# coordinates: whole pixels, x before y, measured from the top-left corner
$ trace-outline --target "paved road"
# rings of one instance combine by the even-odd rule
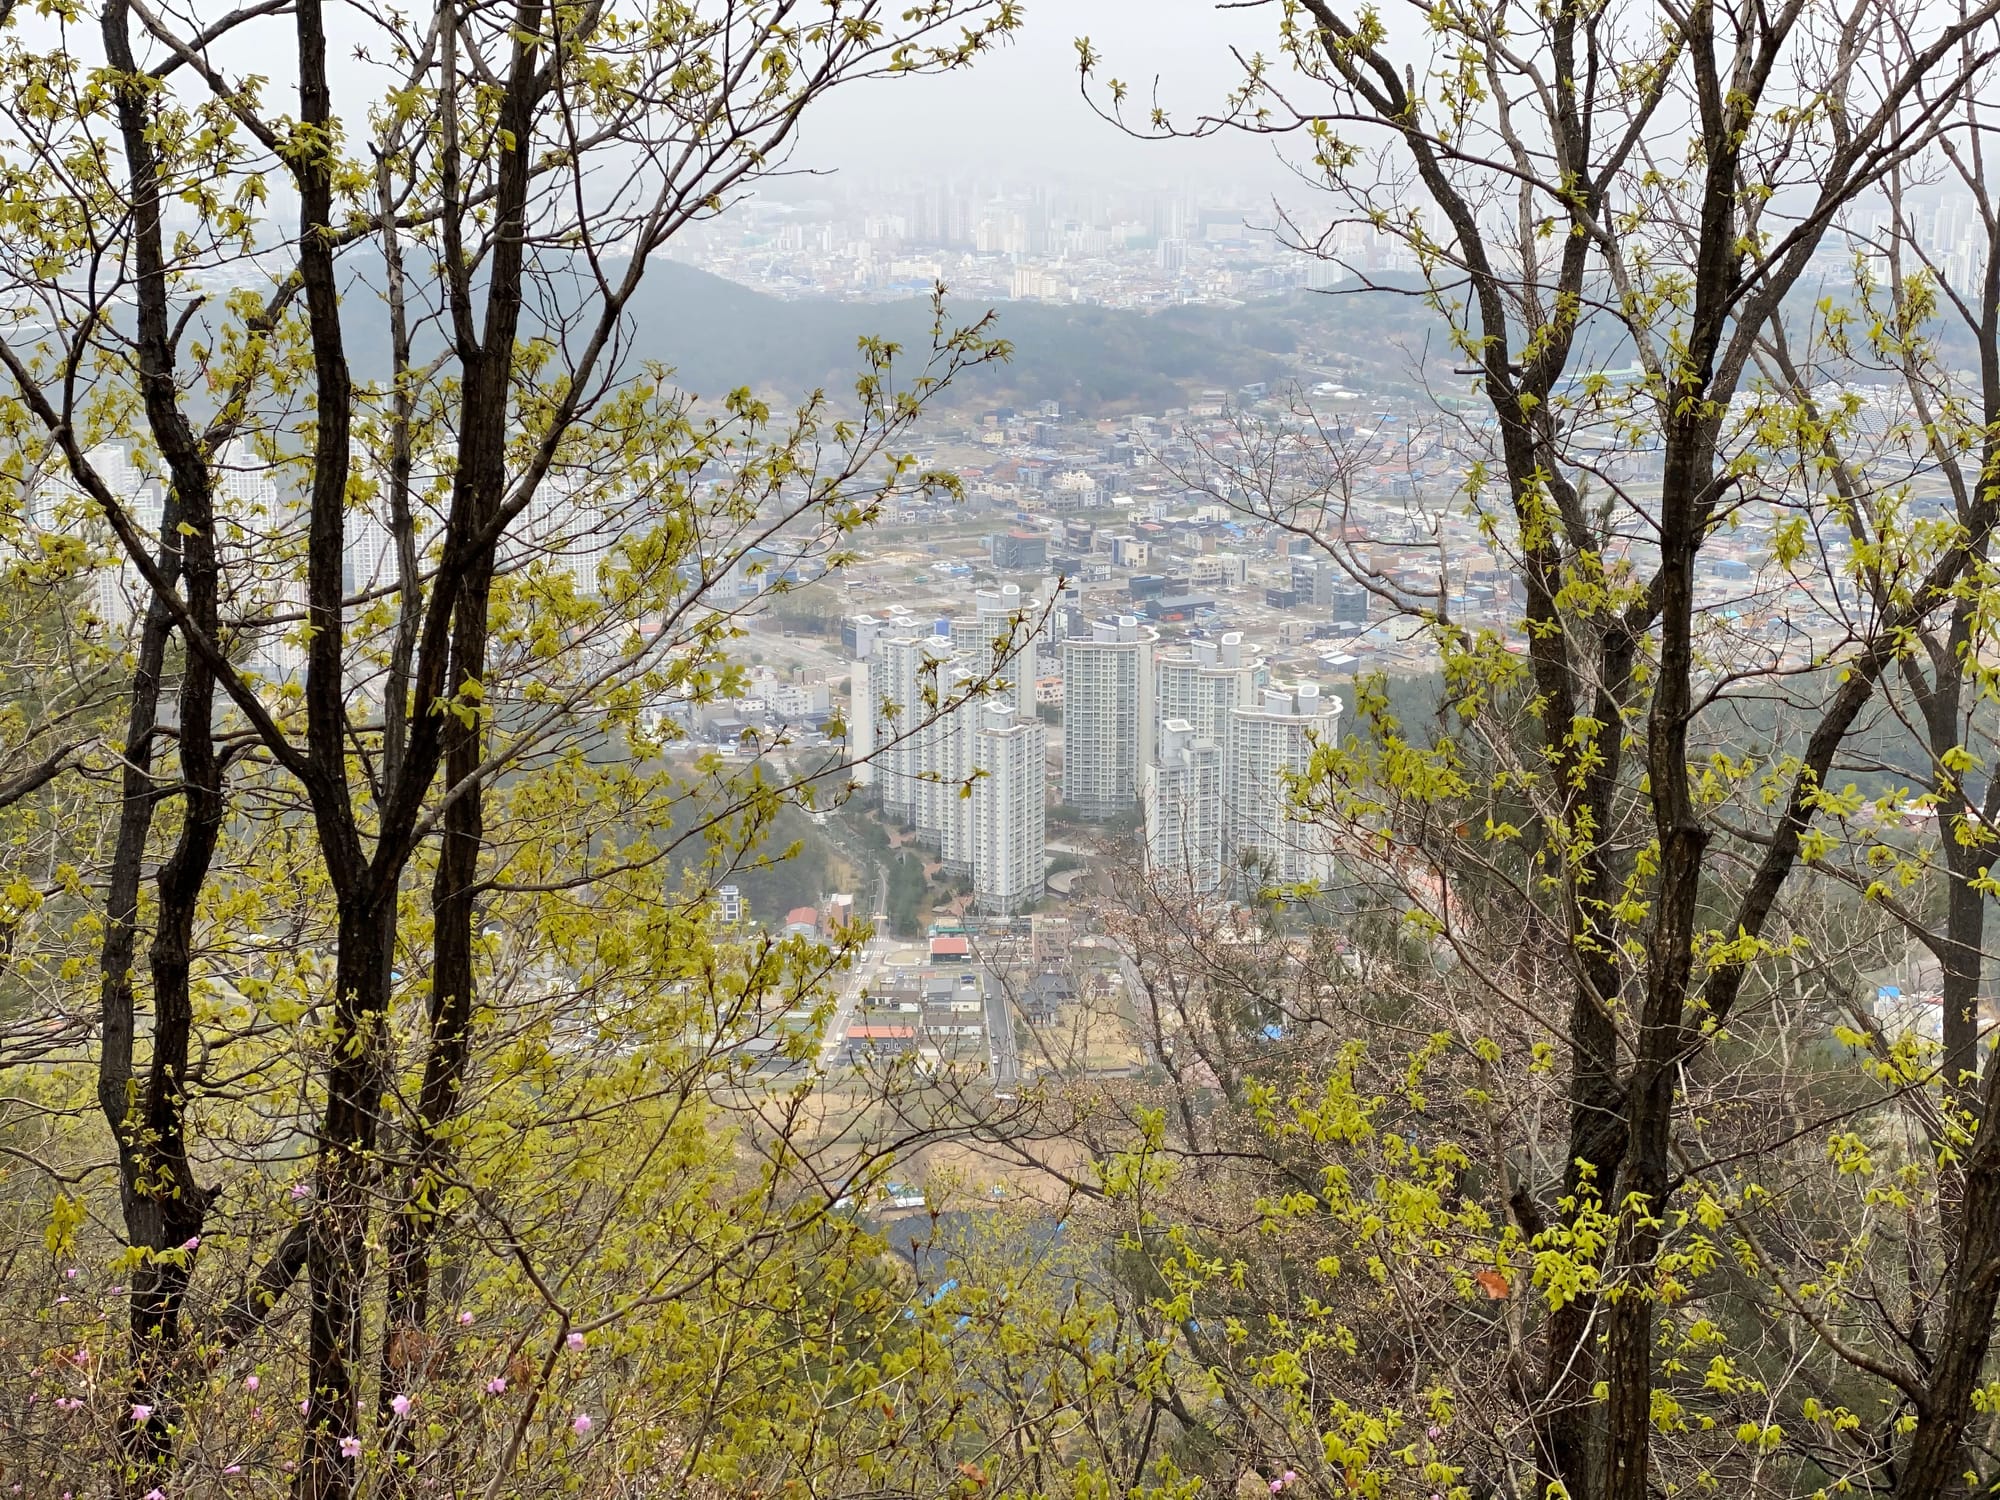
[[[1156,1040],[1150,1030],[1148,1018],[1143,1008],[1146,1004],[1144,984],[1135,962],[1123,942],[1112,940],[1124,982],[1121,999],[1128,1012],[1133,1031],[1138,1038],[1144,1060],[1149,1066],[1159,1062]]]
[[[981,975],[992,1078],[996,1088],[1010,1087],[1018,1083],[1020,1075],[1012,1005],[1005,986],[994,982],[990,974],[982,970]]]
[[[824,1037],[819,1060],[822,1069],[831,1068],[845,1040],[847,1031],[860,997],[872,981],[889,946],[884,939],[877,938],[870,941],[857,961],[841,991]]]

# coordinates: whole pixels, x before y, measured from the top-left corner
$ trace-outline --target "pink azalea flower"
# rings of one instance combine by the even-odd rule
[[[580,1435],[586,1434],[593,1428],[593,1421],[587,1413],[578,1413],[572,1422],[573,1431]]]
[[[340,1445],[340,1451],[343,1458],[354,1459],[360,1457],[362,1452],[362,1440],[356,1436],[349,1436],[342,1439]]]
[[[78,1274],[78,1269],[73,1267],[65,1270],[65,1279],[74,1279]]]
[[[487,1394],[497,1396],[503,1394],[507,1388],[506,1377],[496,1376],[487,1383],[486,1388]]]
[[[474,1315],[469,1311],[464,1311],[459,1314],[457,1320],[460,1327],[471,1327],[474,1321]]]
[[[244,1387],[247,1391],[254,1393],[259,1389],[260,1381],[258,1376],[254,1373],[245,1378]]]
[[[201,1242],[200,1236],[196,1235],[185,1241],[180,1248],[184,1251],[188,1252],[192,1252],[198,1249]]]
[[[162,1489],[156,1488],[149,1491],[143,1500],[165,1500],[165,1495]]]
[[[309,1197],[312,1191],[309,1184],[302,1182],[291,1184],[290,1195],[295,1201]]]
[[[134,1404],[131,1409],[131,1418],[134,1424],[143,1424],[150,1420],[153,1412],[153,1406],[141,1404]]]
[[[239,1464],[233,1464],[225,1467],[223,1471],[224,1475],[237,1475],[242,1473],[242,1466]]]
[[[568,1348],[573,1351],[582,1351],[586,1346],[586,1336],[580,1332],[572,1332],[567,1336],[566,1343]]]
[[[412,1405],[410,1397],[405,1394],[398,1394],[390,1401],[390,1406],[395,1415],[400,1418],[409,1416]]]
[[[299,1410],[302,1416],[309,1414],[310,1402],[309,1400],[302,1400],[299,1405]]]

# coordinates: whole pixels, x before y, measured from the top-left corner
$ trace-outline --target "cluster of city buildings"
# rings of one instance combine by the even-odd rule
[[[1233,301],[1337,283],[1338,267],[1287,248],[1277,238],[1269,196],[1244,183],[1207,188],[1075,187],[954,179],[873,181],[843,177],[819,180],[788,194],[782,188],[736,206],[730,215],[689,226],[669,252],[715,274],[780,295],[879,298],[925,295],[941,281],[956,295],[1142,308],[1197,302]],[[1336,248],[1352,263],[1380,270],[1412,270],[1415,259],[1393,236],[1359,225],[1346,231]]]
[[[1225,891],[1248,900],[1263,890],[1326,882],[1331,877],[1333,849],[1324,830],[1298,814],[1297,793],[1317,747],[1336,744],[1342,701],[1312,682],[1274,682],[1264,662],[1232,631],[1215,640],[1197,640],[1158,656],[1155,663],[1157,735],[1142,784],[1149,869],[1196,895]]]
[[[843,1037],[842,1060],[851,1063],[915,1053],[930,1063],[970,1063],[987,1070],[991,1066],[985,973],[971,953],[969,939],[961,933],[933,933],[920,950],[904,950],[918,962],[886,965],[883,974],[865,993]]]
[[[850,622],[859,656],[853,667],[851,743],[858,761],[857,779],[878,788],[883,816],[913,829],[949,873],[971,878],[977,909],[995,915],[1017,914],[1041,899],[1045,878],[1047,729],[1037,712],[1038,602],[1012,584],[976,595],[972,612],[921,623],[906,610],[893,609]]]
[[[1163,646],[1156,631],[1129,615],[1096,623],[1063,641],[1064,803],[1080,815],[1108,819],[1137,809],[1142,814],[1148,871],[1193,895],[1224,891],[1253,898],[1261,890],[1325,880],[1331,872],[1331,850],[1318,830],[1298,816],[1295,792],[1317,745],[1335,742],[1342,702],[1312,682],[1275,682],[1266,661],[1235,632]]]
[[[1410,235],[1448,240],[1451,233],[1434,207],[1419,200],[1394,206],[1394,222],[1349,220],[1328,225],[1316,240],[1317,255],[1304,255],[1277,232],[1282,183],[1219,182],[1204,186],[1022,182],[955,176],[923,178],[844,175],[773,185],[721,217],[689,225],[667,252],[734,281],[786,296],[885,298],[924,295],[941,281],[959,296],[1145,308],[1202,302],[1237,302],[1292,290],[1332,288],[1349,275],[1413,275],[1420,270]],[[1906,213],[1917,242],[1955,287],[1975,284],[1983,241],[1976,203],[1965,193],[1945,192]],[[1834,278],[1851,278],[1856,241],[1834,234],[1815,253],[1814,268]],[[1876,212],[1862,249],[1887,241],[1890,215]],[[1295,222],[1310,221],[1308,205]]]
[[[1132,817],[1143,825],[1148,867],[1192,895],[1224,891],[1240,869],[1248,893],[1327,878],[1332,850],[1295,813],[1294,789],[1317,745],[1334,741],[1341,703],[1313,682],[1280,683],[1237,631],[1163,646],[1158,630],[1130,614],[1092,619],[1060,596],[1034,597],[1011,584],[976,594],[972,612],[925,621],[899,606],[851,618],[846,633],[858,656],[851,670],[859,780],[876,787],[883,816],[911,830],[947,873],[969,877],[976,911],[1011,916],[1040,902],[1045,890],[1050,732],[1042,713],[1060,705],[1060,803],[1076,819],[1106,821]]]
[[[1436,666],[1430,640],[1400,615],[1404,606],[1443,610],[1456,624],[1519,639],[1523,600],[1517,563],[1481,519],[1509,504],[1478,427],[1444,420],[1423,403],[1363,398],[1330,382],[1296,395],[1252,387],[1203,393],[1186,408],[1109,417],[1086,416],[1056,405],[939,415],[925,457],[956,469],[968,495],[955,509],[921,502],[906,506],[897,521],[909,527],[942,527],[975,515],[990,519],[979,560],[952,560],[946,545],[909,570],[942,584],[958,566],[999,575],[1063,576],[1100,618],[1127,611],[1165,632],[1241,630],[1270,650],[1283,676],[1341,677],[1358,668],[1416,672]],[[1780,507],[1748,505],[1705,543],[1695,580],[1706,623],[1790,659],[1845,631],[1853,602],[1844,592],[1845,542],[1835,536],[1813,587],[1772,563]],[[1819,393],[1848,414],[1859,452],[1880,445],[1870,468],[1890,484],[1908,479],[1911,511],[1925,514],[1950,505],[1945,483],[1895,450],[1890,438],[1903,420],[1890,391],[1874,387]],[[1659,481],[1661,453],[1606,417],[1576,434],[1594,482],[1614,483],[1640,502]],[[1651,538],[1638,526],[1611,540],[1606,561],[1641,575],[1652,567]],[[1316,642],[1318,663],[1282,663],[1276,659]],[[1637,372],[1597,371],[1611,385],[1630,385]]]

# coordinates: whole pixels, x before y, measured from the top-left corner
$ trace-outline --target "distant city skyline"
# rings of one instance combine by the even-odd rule
[[[673,257],[748,286],[785,296],[900,297],[922,294],[941,281],[957,295],[1137,307],[1240,300],[1299,288],[1332,286],[1343,277],[1339,265],[1303,253],[1282,234],[1272,201],[1242,183],[1203,186],[1043,180],[1028,175],[966,172],[930,177],[912,172],[828,178],[786,178],[732,205],[728,213],[690,227],[671,247]],[[1375,269],[1414,269],[1406,246],[1389,233],[1350,224],[1329,245],[1352,263]]]

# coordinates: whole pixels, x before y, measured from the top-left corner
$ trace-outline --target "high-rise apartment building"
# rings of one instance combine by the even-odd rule
[[[877,637],[871,660],[855,665],[856,718],[867,725],[854,731],[856,751],[871,752],[884,815],[914,829],[919,842],[935,850],[947,871],[971,877],[979,910],[1009,916],[1033,904],[1043,889],[1046,811],[1046,730],[1034,713],[1032,669],[1018,682],[1020,656],[999,665],[1000,679],[1015,685],[1001,692],[981,691],[997,671],[991,640],[1006,628],[990,613],[984,623],[966,622],[968,645],[962,652],[952,646],[961,621],[941,621],[942,634]]]
[[[1264,658],[1245,648],[1241,632],[1227,632],[1216,640],[1198,640],[1154,653],[1154,715],[1157,737],[1163,742],[1164,724],[1170,720],[1185,720],[1195,736],[1221,746],[1230,710],[1257,703],[1270,677]]]
[[[884,816],[916,826],[925,777],[934,759],[938,725],[927,722],[945,700],[952,681],[949,665],[953,659],[949,641],[943,637],[911,634],[877,637],[867,676],[868,702],[855,704],[856,715],[868,714],[873,721],[863,737],[874,754],[875,779],[880,787]]]
[[[1336,735],[1341,702],[1309,682],[1290,687],[1267,687],[1256,704],[1230,711],[1223,750],[1223,795],[1226,819],[1224,851],[1231,879],[1247,852],[1256,851],[1264,884],[1292,884],[1329,877],[1332,853],[1323,831],[1294,817],[1291,778],[1308,768],[1314,740],[1331,741]]]
[[[1007,696],[1026,717],[1035,714],[1035,685],[1038,668],[1036,628],[1043,610],[1042,601],[1025,595],[1017,584],[1006,584],[995,590],[979,590],[974,597],[974,612],[968,616],[955,616],[947,622],[952,647],[969,668],[1009,684]]]
[[[875,760],[878,709],[874,687],[875,675],[872,661],[865,658],[852,661],[850,671],[850,712],[846,728],[849,751],[853,763],[851,773],[856,786],[870,786],[875,783],[877,775]],[[868,645],[872,654],[873,638]]]
[[[996,915],[1015,915],[1038,901],[1044,889],[1046,818],[1046,727],[1031,713],[1023,717],[1013,704],[996,702],[983,705],[970,740],[976,775],[967,803],[975,903],[980,912]]]
[[[948,873],[973,876],[975,858],[967,792],[975,773],[973,729],[986,700],[977,697],[981,668],[955,654],[941,661],[936,678],[939,706],[949,703],[959,705],[919,734],[922,748],[914,829],[920,842],[936,849]]]
[[[1147,868],[1183,894],[1206,894],[1221,885],[1224,830],[1222,794],[1222,751],[1213,739],[1198,734],[1191,722],[1177,716],[1162,723],[1155,760],[1146,767],[1144,793]]]
[[[1089,632],[1064,640],[1064,739],[1063,800],[1082,817],[1112,818],[1137,808],[1142,788],[1142,770],[1152,760],[1153,716],[1152,650],[1158,634],[1129,615],[1094,623]]]

